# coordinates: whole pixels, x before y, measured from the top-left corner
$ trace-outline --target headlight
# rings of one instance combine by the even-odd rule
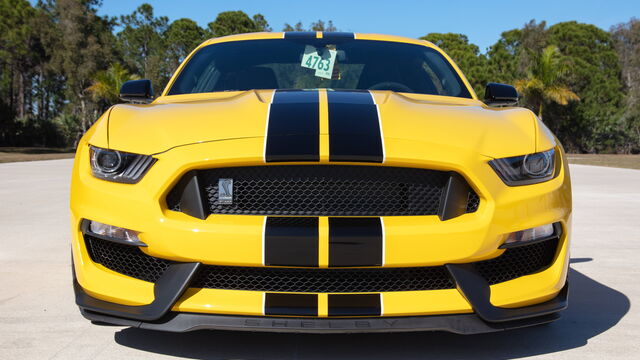
[[[554,148],[548,151],[519,156],[492,160],[488,162],[507,186],[528,185],[547,181],[553,178],[555,174],[556,162],[556,154]]]
[[[133,184],[138,182],[155,161],[153,157],[146,155],[142,155],[122,152],[90,146],[90,155],[92,172],[95,177],[106,180],[116,182]]]

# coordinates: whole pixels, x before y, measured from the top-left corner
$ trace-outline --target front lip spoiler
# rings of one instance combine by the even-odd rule
[[[165,270],[163,274],[154,285],[154,301],[146,305],[134,306],[124,305],[97,299],[86,293],[77,280],[74,273],[73,283],[76,301],[77,305],[87,310],[106,314],[112,316],[138,320],[143,321],[155,321],[166,315],[187,289],[191,281],[195,275],[201,263],[177,263],[170,266]]]
[[[552,314],[567,308],[568,304],[568,283],[566,283],[557,296],[552,299],[542,303],[518,308],[505,308],[493,306],[490,301],[491,290],[489,285],[486,281],[475,269],[471,264],[447,264],[446,267],[455,281],[458,289],[471,305],[478,316],[487,322],[498,323],[525,319]]]
[[[181,313],[169,313],[158,321],[150,322],[139,321],[106,315],[88,310],[81,307],[80,311],[85,318],[98,323],[123,326],[128,326],[142,329],[175,332],[186,332],[200,330],[219,330],[265,332],[292,333],[314,333],[325,334],[348,333],[402,332],[425,331],[445,331],[453,333],[469,335],[509,330],[552,322],[558,319],[560,315],[556,313],[528,319],[497,323],[491,323],[484,321],[475,314],[436,315],[428,316],[362,318],[309,318],[287,317],[266,317]]]
[[[490,286],[471,265],[461,264],[447,264],[446,267],[455,281],[458,289],[471,305],[476,314],[465,314],[407,317],[349,318],[294,318],[252,317],[181,313],[172,313],[171,309],[186,290],[197,272],[201,263],[173,263],[163,274],[154,286],[155,301],[147,305],[133,306],[119,304],[97,299],[85,292],[74,276],[73,280],[76,303],[85,317],[92,320],[121,325],[169,331],[180,332],[202,329],[224,329],[235,330],[291,332],[369,332],[439,330],[468,334],[496,331],[550,322],[559,318],[558,312],[565,309],[568,303],[568,282],[554,299],[538,304],[519,308],[504,308],[493,306],[490,301]],[[277,322],[284,322],[286,326],[279,326]]]

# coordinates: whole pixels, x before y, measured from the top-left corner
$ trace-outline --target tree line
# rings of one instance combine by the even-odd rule
[[[515,85],[522,97],[521,104],[536,112],[558,137],[569,152],[606,153],[639,153],[640,147],[640,20],[633,18],[629,22],[619,24],[606,31],[593,25],[569,21],[549,26],[544,22],[530,21],[521,28],[503,32],[499,40],[484,54],[462,34],[429,34],[423,38],[438,45],[450,55],[466,74],[479,96],[483,95],[483,86],[490,81],[500,82]]]
[[[239,33],[274,30],[263,15],[232,11],[220,12],[204,29],[192,20],[184,18],[170,22],[167,17],[155,15],[151,5],[143,4],[130,14],[118,17],[98,16],[101,0],[40,0],[33,6],[28,0],[0,0],[0,91],[0,146],[35,146],[72,147],[100,114],[118,100],[118,88],[127,80],[141,78],[151,79],[157,92],[161,90],[179,64],[198,44],[209,38]],[[499,40],[483,53],[462,34],[432,33],[423,37],[444,49],[464,72],[480,97],[484,95],[484,85],[489,81],[515,84],[522,96],[521,104],[536,112],[571,152],[601,152],[640,153],[640,20],[632,19],[606,31],[588,23],[564,22],[549,26],[544,22],[531,21],[520,28],[503,32]],[[301,22],[283,25],[283,31],[337,31],[335,24],[319,20],[306,27]]]

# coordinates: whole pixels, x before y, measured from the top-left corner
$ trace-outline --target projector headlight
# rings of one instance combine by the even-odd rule
[[[90,146],[90,156],[92,172],[95,177],[105,180],[116,182],[133,184],[138,182],[153,164],[156,160],[148,155],[141,155],[111,150]]]
[[[548,151],[519,156],[497,159],[488,162],[507,186],[516,186],[533,184],[547,181],[553,178],[555,174],[556,164],[556,153],[554,148]]]

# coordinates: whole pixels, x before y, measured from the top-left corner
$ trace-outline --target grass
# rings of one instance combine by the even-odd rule
[[[575,164],[600,166],[635,169],[640,169],[640,155],[629,155],[607,154],[567,154],[567,157],[570,164]]]
[[[0,147],[0,163],[45,160],[73,158],[75,150],[72,148],[62,148],[24,147]],[[640,155],[595,154],[567,154],[569,163],[574,164],[601,166],[636,169],[640,169]]]
[[[55,148],[33,147],[0,147],[0,163],[30,161],[47,160],[60,159],[73,158],[76,150],[72,148]]]

